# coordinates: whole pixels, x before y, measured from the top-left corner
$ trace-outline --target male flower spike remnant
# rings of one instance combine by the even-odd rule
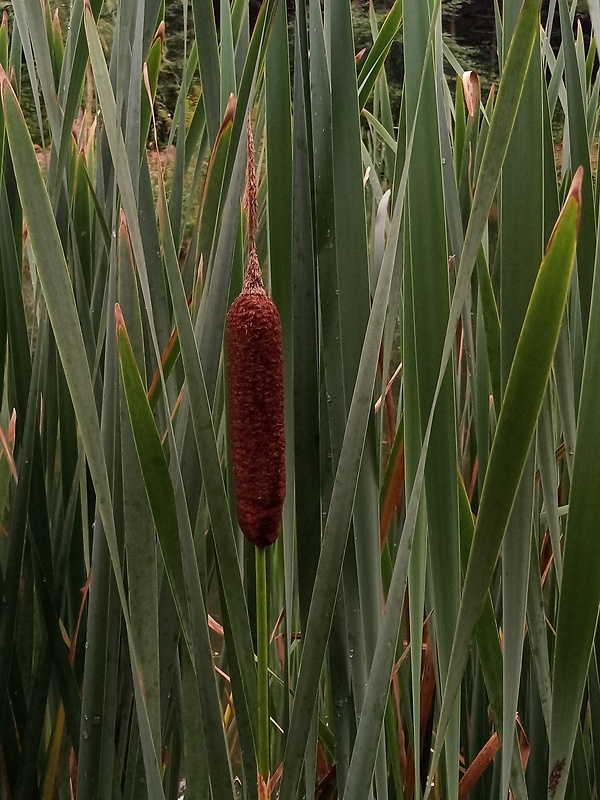
[[[285,461],[283,357],[281,322],[276,306],[265,292],[255,242],[257,222],[257,205],[253,139],[249,122],[248,132],[247,198],[248,204],[248,262],[242,290],[228,311],[226,324],[228,403],[237,517],[242,531],[248,540],[258,547],[270,546],[278,536],[286,487]]]

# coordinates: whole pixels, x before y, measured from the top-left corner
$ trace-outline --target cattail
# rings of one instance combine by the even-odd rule
[[[242,531],[248,540],[258,547],[264,547],[273,543],[278,536],[285,493],[285,454],[283,364],[281,323],[276,306],[266,295],[254,239],[257,225],[257,206],[252,133],[248,122],[247,200],[248,206],[248,264],[242,290],[227,313],[226,327],[228,403],[237,517]]]

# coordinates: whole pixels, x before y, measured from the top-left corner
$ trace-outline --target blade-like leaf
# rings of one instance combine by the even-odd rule
[[[470,640],[481,611],[482,603],[491,581],[494,568],[530,446],[533,438],[557,343],[568,292],[575,253],[581,201],[582,172],[578,171],[550,241],[536,280],[509,376],[486,474],[473,542],[467,569],[438,730],[438,737],[443,736],[468,658]],[[441,741],[436,741],[434,760],[441,748]]]
[[[600,553],[597,546],[597,526],[600,515],[600,476],[597,464],[597,444],[600,433],[597,409],[597,400],[600,389],[600,283],[598,279],[597,254],[578,421],[578,427],[564,551],[563,574],[556,632],[556,646],[553,668],[553,697],[550,748],[548,798],[560,800],[565,797],[569,770],[598,616],[600,597]]]
[[[100,512],[109,549],[126,626],[131,631],[115,527],[110,490],[90,372],[66,262],[47,193],[39,169],[34,149],[18,102],[7,77],[3,74],[1,86],[7,133],[23,208],[26,219],[35,221],[28,230],[36,260],[39,277],[71,396],[96,493],[96,501]],[[134,643],[130,635],[129,641],[133,670],[134,689],[136,693],[148,780],[148,788],[152,797],[163,797],[159,767],[153,745],[148,717],[144,712],[144,702]]]

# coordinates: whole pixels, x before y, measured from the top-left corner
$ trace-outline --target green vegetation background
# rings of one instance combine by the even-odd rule
[[[484,98],[498,75],[496,45],[494,27],[494,10],[492,0],[443,0],[443,22],[445,35],[453,40],[452,50],[461,63],[478,72]],[[171,124],[171,118],[179,90],[186,49],[185,42],[184,17],[181,0],[166,0],[165,7],[166,38],[156,103],[159,141],[162,146],[167,145]],[[396,41],[392,46],[386,65],[392,111],[397,119],[403,76],[403,49],[401,41]],[[369,3],[358,0],[353,5],[353,20],[356,51],[368,50],[372,42],[369,18]],[[42,145],[46,137],[40,134],[31,92],[25,71],[22,102],[28,126],[37,144]],[[106,0],[99,25],[106,51],[110,46],[110,37],[119,0]],[[380,26],[392,4],[389,0],[372,0]],[[61,0],[56,6],[64,29],[67,24],[70,8],[70,0]],[[193,26],[190,8],[188,12],[187,53],[193,40]],[[252,22],[261,4],[257,0],[250,0],[250,14]],[[12,2],[0,2],[0,12],[6,11],[12,22]],[[196,96],[193,91],[187,102],[193,104]],[[290,44],[293,39],[293,31],[290,23]],[[587,14],[582,10],[582,17],[587,18]],[[218,15],[218,3],[215,11]]]

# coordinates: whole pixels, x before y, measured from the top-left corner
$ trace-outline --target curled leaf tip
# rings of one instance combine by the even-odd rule
[[[224,116],[223,123],[225,124],[233,120],[235,114],[236,106],[236,97],[232,92],[229,97]]]
[[[469,115],[472,119],[475,115],[479,101],[479,96],[480,92],[479,87],[479,78],[477,72],[473,70],[464,71],[462,77],[463,91]]]
[[[11,89],[11,82],[3,67],[0,64],[0,94],[3,103],[4,101],[5,93],[8,88],[9,92]]]
[[[93,11],[90,0],[84,0],[84,9],[85,11],[89,11],[93,16]]]
[[[124,318],[119,303],[115,303],[115,319],[116,323],[117,335],[122,329],[126,334],[126,328]]]
[[[574,176],[569,191],[568,198],[569,200],[572,196],[580,206],[581,205],[582,197],[582,186],[584,174],[584,168],[581,164],[578,168]]]
[[[161,20],[160,24],[159,24],[152,42],[152,46],[156,43],[157,39],[164,43],[165,33],[165,24],[164,20]]]
[[[555,224],[546,249],[546,253],[549,250],[553,240],[568,209],[573,207],[574,202],[576,209],[576,228],[578,228],[581,211],[582,197],[582,185],[584,173],[584,167],[580,165],[574,176],[566,198],[558,218]]]

